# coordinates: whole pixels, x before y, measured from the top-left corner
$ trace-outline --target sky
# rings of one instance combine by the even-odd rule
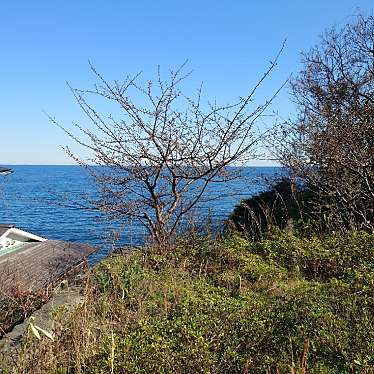
[[[188,58],[188,66],[193,72],[186,90],[203,84],[206,99],[224,103],[231,102],[246,94],[262,74],[285,40],[286,44],[276,70],[258,93],[259,100],[271,96],[291,74],[297,74],[301,67],[301,52],[306,51],[317,43],[319,35],[327,28],[345,25],[358,12],[371,13],[374,7],[373,0],[303,0],[201,0],[177,1],[173,0],[143,1],[86,0],[20,1],[0,1],[0,163],[4,165],[19,164],[69,164],[73,162],[60,147],[68,145],[78,154],[85,154],[60,129],[49,122],[46,113],[57,119],[59,123],[68,128],[75,120],[84,125],[85,121],[66,84],[85,89],[91,89],[96,80],[89,68],[89,61],[109,80],[120,79],[140,71],[145,79],[154,78],[159,64],[164,71],[177,67]],[[295,110],[286,86],[278,96],[272,107],[283,118],[293,117]]]

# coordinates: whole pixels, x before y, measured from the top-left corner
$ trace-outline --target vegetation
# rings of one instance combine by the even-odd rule
[[[284,124],[277,143],[278,155],[283,163],[293,175],[304,180],[320,198],[314,202],[316,211],[320,210],[323,215],[329,214],[331,229],[356,228],[372,231],[374,227],[374,144],[373,140],[374,126],[374,74],[373,70],[374,58],[374,17],[360,15],[340,30],[333,29],[323,33],[319,44],[303,55],[303,69],[292,82],[293,96],[298,108],[298,119]]]
[[[35,310],[41,307],[48,299],[48,295],[43,292],[37,293],[26,293],[12,292],[0,290],[0,339],[4,334],[12,329],[16,324],[21,322],[31,314]]]
[[[283,177],[279,179],[271,182],[269,189],[242,201],[235,207],[231,215],[228,227],[244,233],[253,240],[258,240],[262,238],[264,232],[267,232],[272,227],[285,228],[291,226],[300,230],[317,232],[325,229],[326,223],[321,220],[321,216],[314,212],[315,201],[318,197],[311,189],[296,182],[287,177]]]
[[[315,235],[301,236],[291,231],[277,229],[266,233],[261,241],[252,242],[235,233],[219,239],[182,237],[167,256],[141,251],[113,255],[92,271],[83,304],[71,312],[57,311],[53,341],[45,337],[38,341],[30,335],[23,348],[16,368],[8,370],[24,373],[198,373],[266,373],[329,373],[372,372],[374,368],[374,287],[374,235],[362,232],[351,232],[344,234],[331,234],[323,238]],[[3,357],[3,367],[7,366]]]

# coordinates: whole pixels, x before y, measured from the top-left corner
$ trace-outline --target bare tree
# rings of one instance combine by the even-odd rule
[[[82,159],[66,148],[70,156],[90,172],[100,190],[99,198],[88,201],[90,206],[103,212],[111,219],[137,221],[147,229],[152,240],[158,244],[168,242],[176,233],[184,216],[192,211],[199,203],[220,197],[220,191],[207,193],[207,187],[212,184],[226,182],[239,176],[237,171],[228,166],[241,164],[259,156],[261,139],[266,134],[257,132],[257,121],[267,110],[278,90],[273,97],[249,110],[253,103],[255,93],[277,64],[279,54],[250,92],[233,104],[220,106],[215,103],[203,104],[201,86],[193,99],[182,92],[181,84],[190,74],[184,74],[184,64],[176,71],[171,71],[167,80],[162,79],[159,68],[156,82],[139,83],[139,74],[133,77],[127,77],[124,82],[109,82],[91,65],[92,70],[98,81],[93,90],[81,90],[70,87],[77,102],[90,121],[90,126],[75,125],[79,136],[62,126],[64,131],[79,144],[91,152],[92,158]],[[118,115],[103,116],[89,101],[90,95],[115,104]]]
[[[283,130],[279,145],[281,161],[297,176],[302,178],[319,196],[317,203],[320,212],[327,216],[336,226],[349,227],[353,226],[373,230],[374,192],[374,17],[360,15],[340,30],[333,29],[326,32],[321,36],[320,44],[303,55],[303,69],[292,83],[293,92],[298,108],[298,119],[294,122],[286,123]]]

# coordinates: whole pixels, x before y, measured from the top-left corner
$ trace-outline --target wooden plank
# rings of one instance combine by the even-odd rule
[[[19,293],[24,293],[35,292],[43,289],[54,283],[72,269],[82,263],[87,256],[97,250],[89,245],[52,240],[48,240],[44,242],[29,243],[19,250],[0,257],[0,290],[4,292]]]

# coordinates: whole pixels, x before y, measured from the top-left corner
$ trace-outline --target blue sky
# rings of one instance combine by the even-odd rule
[[[67,164],[72,163],[59,146],[72,144],[61,131],[50,124],[43,110],[54,116],[65,126],[69,127],[72,121],[84,120],[66,85],[67,80],[75,87],[90,88],[95,81],[89,69],[88,60],[92,61],[99,71],[109,79],[120,79],[126,75],[142,71],[145,78],[153,78],[158,64],[165,69],[178,66],[187,58],[194,72],[189,85],[196,86],[203,80],[207,98],[216,98],[219,102],[229,102],[246,93],[266,68],[268,61],[273,58],[285,38],[288,40],[277,70],[259,93],[260,98],[270,96],[291,73],[296,73],[300,67],[300,51],[308,49],[318,42],[318,36],[324,29],[347,22],[359,11],[369,13],[373,11],[373,0],[350,1],[346,0],[280,1],[273,0],[189,1],[162,0],[154,1],[103,1],[96,0],[16,1],[1,1],[0,12],[1,57],[0,62],[0,164]],[[274,108],[284,117],[292,116],[294,109],[290,103],[287,89],[284,89],[274,104]]]

